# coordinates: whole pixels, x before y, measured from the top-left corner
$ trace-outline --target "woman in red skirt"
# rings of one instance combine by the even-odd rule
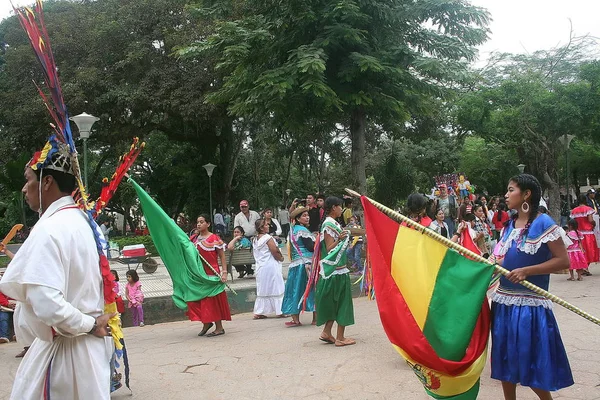
[[[223,320],[230,321],[231,315],[226,293],[223,291],[218,295],[187,303],[188,308],[187,315],[191,321],[200,321],[204,324],[202,329],[198,336],[214,337],[226,334],[225,333],[222,322]],[[202,258],[203,265],[206,273],[213,276],[219,274],[222,282],[227,281],[227,269],[222,271],[218,264],[218,259],[221,258],[221,265],[227,266],[224,251],[226,244],[221,240],[219,236],[210,232],[210,217],[204,213],[197,218],[197,228],[198,234],[191,237],[191,238]],[[208,331],[214,324],[215,328],[212,332],[207,334]]]
[[[579,232],[583,235],[583,239],[581,242],[588,264],[594,263],[599,261],[599,251],[593,230],[594,230],[595,222],[592,216],[595,214],[595,210],[587,205],[587,199],[585,194],[581,194],[579,198],[579,205],[571,211],[570,217],[577,221]]]

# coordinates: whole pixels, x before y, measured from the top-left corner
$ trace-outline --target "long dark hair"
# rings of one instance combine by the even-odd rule
[[[501,222],[503,213],[507,211],[507,207],[505,203],[502,202],[498,204],[497,219],[499,222],[500,220]]]
[[[343,201],[339,198],[334,196],[330,196],[325,199],[324,210],[324,212],[319,225],[319,232],[321,229],[322,225],[324,221],[330,213],[332,209],[336,206],[341,206],[343,205]]]
[[[416,220],[416,222],[420,222],[422,216],[421,213],[423,211],[427,212],[428,200],[424,195],[418,193],[413,193],[408,196],[406,204],[406,209],[405,213],[406,213],[408,217]]]
[[[580,237],[578,229],[578,222],[574,219],[569,219],[568,222],[568,228],[575,231],[578,241]]]
[[[531,191],[531,196],[529,200],[530,212],[528,220],[522,234],[523,239],[527,236],[528,230],[532,223],[538,215],[540,202],[542,191],[541,186],[537,178],[529,174],[521,174],[512,177],[509,181],[515,183],[518,188],[523,192],[527,190]],[[513,214],[513,222],[518,218],[518,213]]]

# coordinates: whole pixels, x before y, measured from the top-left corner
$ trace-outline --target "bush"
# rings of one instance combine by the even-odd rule
[[[144,236],[110,237],[108,242],[114,242],[118,244],[121,251],[124,246],[133,245],[143,244],[145,247],[147,252],[154,256],[158,256],[158,253],[152,239],[149,235]]]

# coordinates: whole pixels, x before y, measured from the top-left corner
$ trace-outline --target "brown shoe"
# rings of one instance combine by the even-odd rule
[[[29,348],[29,346],[25,347],[24,348],[20,353],[19,353],[14,357],[16,358],[20,358],[24,357],[27,352]]]

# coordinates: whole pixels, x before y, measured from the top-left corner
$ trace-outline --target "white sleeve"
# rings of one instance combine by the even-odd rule
[[[274,222],[276,226],[276,230],[275,234],[276,236],[280,236],[282,233],[282,229],[280,224],[278,220],[277,219],[273,219],[273,223]]]
[[[37,285],[26,285],[26,302],[30,304],[35,314],[41,321],[47,325],[55,328],[57,332],[64,336],[76,336],[85,334],[91,330],[95,321],[94,317],[84,314],[65,300],[63,294],[59,291],[49,287]]]

